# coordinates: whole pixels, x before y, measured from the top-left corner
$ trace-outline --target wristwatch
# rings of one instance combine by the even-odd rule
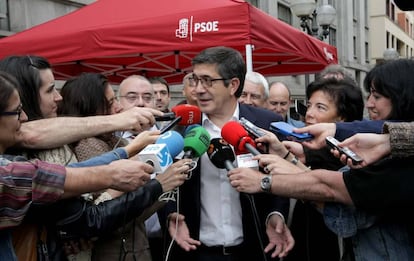
[[[262,179],[261,178],[261,183],[260,183],[262,191],[266,192],[270,192],[271,191],[272,177],[271,175],[264,175]]]

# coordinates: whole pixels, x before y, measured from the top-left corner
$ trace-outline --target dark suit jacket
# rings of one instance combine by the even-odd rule
[[[245,195],[247,194],[242,194],[240,198],[242,209],[243,220],[244,244],[247,260],[253,260],[258,261],[263,260],[263,250],[261,245],[261,241],[264,248],[268,242],[264,225],[267,214],[273,211],[280,211],[287,217],[289,205],[288,199],[278,197],[273,195],[261,193],[250,196]],[[199,239],[200,219],[200,170],[198,167],[193,173],[192,178],[184,183],[180,188],[180,213],[184,215],[190,232],[190,236],[195,239]],[[268,129],[271,122],[283,120],[281,116],[266,110],[240,104],[240,117],[244,117],[256,125],[263,128]],[[170,256],[171,260],[196,260],[197,251],[184,252],[179,246],[175,245],[172,253]],[[255,223],[255,213],[249,198],[253,198],[258,215],[259,221]]]

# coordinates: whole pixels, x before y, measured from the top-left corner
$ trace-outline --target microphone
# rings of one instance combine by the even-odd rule
[[[176,117],[181,116],[182,118],[178,123],[178,125],[185,126],[191,125],[194,124],[201,124],[202,114],[198,106],[186,104],[182,104],[174,107],[170,110],[175,114]]]
[[[165,144],[167,147],[172,158],[174,158],[183,150],[184,146],[184,140],[183,138],[178,132],[174,131],[169,131],[159,136],[155,143],[156,144]]]
[[[184,138],[184,153],[183,158],[188,158],[192,159],[200,157],[200,156],[206,152],[209,146],[210,142],[210,135],[204,127],[198,126],[199,127],[195,127],[188,131]]]
[[[154,167],[154,173],[162,173],[173,163],[173,159],[181,152],[184,147],[184,141],[182,137],[178,132],[174,131],[168,131],[162,135],[157,139],[155,144],[151,144],[145,147],[142,151],[138,153],[139,160],[151,165]]]
[[[208,147],[207,154],[214,166],[220,169],[224,169],[231,170],[235,168],[233,164],[235,157],[233,150],[229,144],[224,140],[221,138],[215,138],[210,141],[209,149]]]
[[[169,130],[175,126],[175,125],[186,126],[201,123],[202,114],[200,110],[197,106],[186,104],[181,104],[183,105],[178,105],[172,108],[172,112],[166,113],[162,116],[161,117],[157,116],[155,117],[156,121],[160,121],[164,116],[169,117],[167,116],[172,115],[173,117],[169,119],[164,119],[167,120],[171,120],[171,122],[170,122],[164,126],[161,130],[161,134]]]
[[[256,145],[254,141],[240,123],[234,121],[230,121],[223,126],[221,131],[221,135],[223,138],[225,140],[235,148],[236,154],[240,154],[249,152],[254,155],[262,154],[256,149]]]

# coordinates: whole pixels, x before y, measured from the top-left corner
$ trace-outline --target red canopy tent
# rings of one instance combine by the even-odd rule
[[[337,62],[336,48],[316,39],[265,13],[246,2],[241,0],[154,0],[145,2],[134,0],[100,0],[76,11],[0,40],[0,58],[10,55],[35,54],[46,57],[52,63],[56,79],[66,79],[85,71],[103,73],[113,82],[119,82],[128,75],[139,74],[149,77],[162,76],[170,83],[180,83],[184,73],[191,71],[191,60],[200,50],[213,46],[228,46],[237,49],[245,55],[248,70],[258,71],[267,76],[312,73],[318,72],[328,64]]]

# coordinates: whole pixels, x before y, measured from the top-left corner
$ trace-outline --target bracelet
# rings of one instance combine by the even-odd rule
[[[295,165],[297,165],[298,161],[298,159],[295,155],[292,160],[290,162]]]
[[[286,152],[288,153],[283,157],[283,159],[287,159],[288,155],[289,157],[290,151]]]
[[[277,215],[282,219],[283,223],[285,223],[285,219],[283,215],[283,214],[278,211],[274,211],[270,213],[269,213],[266,218],[265,223],[266,227],[268,223],[271,216],[273,215]]]

